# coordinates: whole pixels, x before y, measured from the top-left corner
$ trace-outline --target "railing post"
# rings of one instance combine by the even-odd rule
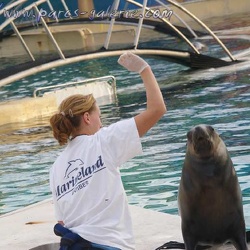
[[[109,44],[111,36],[112,31],[115,21],[115,17],[113,17],[110,22],[109,28],[106,39],[104,44],[104,48],[107,49],[108,49]],[[120,0],[115,0],[114,4],[114,8],[112,8],[116,11],[118,9]]]
[[[24,48],[28,54],[30,56],[31,60],[35,61],[35,59],[32,54],[25,42],[17,28],[14,23],[15,22],[12,22],[10,23],[14,31],[21,42]]]
[[[137,48],[138,44],[141,31],[144,18],[145,12],[147,5],[147,0],[143,0],[142,12],[141,16],[142,15],[139,19],[139,22],[137,27],[136,36],[134,41],[134,45],[135,49]]]
[[[61,2],[66,12],[68,12],[69,15],[71,19],[72,17],[71,12],[69,10],[67,5],[64,0],[61,0]]]
[[[50,30],[42,16],[39,16],[41,19],[42,24],[48,34],[48,35],[55,47],[59,55],[62,59],[65,59],[65,57],[59,46],[56,41]],[[40,14],[38,9],[36,5],[34,7],[38,15]]]

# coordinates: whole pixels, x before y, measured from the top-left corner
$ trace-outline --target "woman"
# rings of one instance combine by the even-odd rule
[[[74,95],[65,99],[59,107],[59,113],[51,117],[50,121],[54,136],[61,145],[68,145],[54,163],[50,173],[50,182],[55,208],[57,220],[69,230],[79,235],[97,249],[131,250],[135,249],[131,218],[125,192],[122,183],[119,170],[120,165],[137,155],[142,153],[140,138],[166,113],[166,107],[159,87],[154,75],[146,61],[131,52],[127,52],[120,56],[118,62],[128,70],[140,73],[146,90],[147,102],[146,110],[132,118],[115,123],[107,127],[102,127],[100,116],[100,110],[92,95]]]

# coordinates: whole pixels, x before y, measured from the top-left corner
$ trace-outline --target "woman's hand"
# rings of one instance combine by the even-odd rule
[[[147,131],[155,125],[161,117],[165,114],[166,110],[166,106],[160,89],[156,79],[148,63],[138,56],[130,52],[126,52],[119,57],[118,63],[123,66],[130,71],[132,71],[140,73],[142,79],[145,87],[147,100],[147,105],[146,109],[139,114],[135,116],[135,120],[140,137],[144,135]]]
[[[131,52],[126,52],[122,54],[118,60],[118,63],[127,69],[127,70],[140,73],[147,67],[149,67],[148,63],[140,57],[136,55]]]

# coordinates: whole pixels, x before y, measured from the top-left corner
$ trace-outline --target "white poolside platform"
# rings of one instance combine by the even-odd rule
[[[60,238],[53,234],[53,228],[55,224],[53,205],[51,199],[49,199],[33,205],[28,206],[22,209],[0,216],[0,234],[1,238],[0,245],[0,250],[58,250]],[[136,250],[153,250],[170,241],[183,242],[181,231],[181,221],[179,216],[159,212],[134,206],[130,206],[132,214],[134,226],[136,245]],[[232,250],[236,249],[232,245],[228,244],[226,245],[209,248],[209,250],[219,249],[220,250]],[[248,249],[250,249],[250,244],[248,244]]]
[[[60,238],[54,235],[53,231],[53,227],[55,223],[53,205],[51,200],[47,200],[10,213],[0,216],[0,232],[1,238],[0,245],[0,249],[5,250],[25,250],[32,249],[38,246],[55,243],[58,243]],[[183,242],[180,227],[180,220],[179,216],[175,216],[146,209],[135,206],[130,206],[133,218],[135,235],[136,237],[136,250],[153,250],[167,242],[172,240],[180,242]],[[45,247],[38,249],[51,250],[58,249],[55,244]],[[39,222],[36,224],[26,224],[30,222]]]

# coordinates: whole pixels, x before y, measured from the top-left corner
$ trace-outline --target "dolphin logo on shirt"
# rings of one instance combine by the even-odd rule
[[[73,160],[68,162],[68,166],[65,172],[65,174],[64,179],[68,179],[70,177],[71,173],[75,172],[76,171],[80,168],[80,166],[84,165],[84,162],[80,159],[75,159],[77,160]]]
[[[94,163],[87,165],[89,166],[84,166],[84,162],[80,159],[72,160],[68,162],[68,166],[65,172],[64,179],[63,183],[59,184],[56,188],[56,192],[57,200],[61,199],[65,195],[69,194],[72,190],[72,196],[80,190],[86,187],[89,183],[89,179],[93,177],[94,174],[98,174],[99,172],[107,168],[106,167],[101,156],[101,154]]]

